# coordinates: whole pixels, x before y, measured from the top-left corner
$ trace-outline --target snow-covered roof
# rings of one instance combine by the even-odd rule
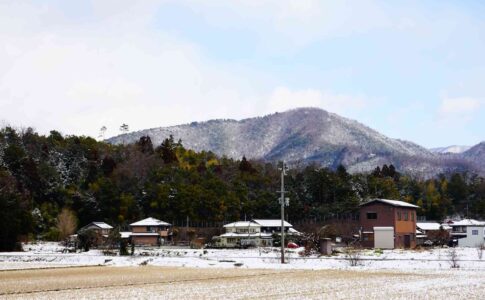
[[[279,219],[253,219],[252,222],[254,222],[262,226],[263,227],[281,227],[281,220]],[[284,226],[287,227],[291,227],[293,226],[289,223],[285,221],[284,222]]]
[[[225,233],[219,236],[222,237],[237,237],[242,238],[255,237],[268,238],[272,237],[272,234],[266,233],[253,233],[249,234],[245,233],[244,234],[238,233]]]
[[[104,222],[92,222],[79,229],[78,232],[90,229],[93,229],[93,227],[96,227],[100,229],[112,229],[113,227],[108,224]]]
[[[144,219],[134,223],[130,224],[130,226],[159,226],[163,225],[166,226],[170,226],[172,225],[166,222],[162,221],[161,221],[155,218],[150,217],[145,219]]]
[[[379,202],[387,204],[394,206],[403,207],[415,208],[419,208],[418,206],[402,201],[397,200],[381,199],[373,199],[360,205],[362,206],[375,202]]]
[[[119,234],[120,233],[121,238],[129,238],[132,234],[132,232],[121,232],[120,230]]]
[[[261,225],[255,223],[250,221],[237,221],[239,222],[235,222],[224,225],[223,227],[227,228],[230,227],[260,227]]]
[[[139,232],[134,232],[129,236],[158,236],[161,234],[154,232],[156,233],[145,232],[137,233]]]
[[[104,222],[93,222],[91,223],[102,229],[112,229],[113,227],[108,224]]]
[[[439,230],[441,226],[439,223],[435,222],[417,222],[416,225],[417,228],[424,230]]]
[[[472,219],[462,219],[464,220],[457,221],[453,221],[453,222],[448,224],[448,225],[453,227],[454,226],[485,226],[485,221],[480,221]]]

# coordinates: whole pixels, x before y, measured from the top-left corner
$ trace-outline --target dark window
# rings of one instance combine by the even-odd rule
[[[472,230],[472,235],[478,235],[478,230]]]
[[[411,220],[414,221],[415,219],[415,213],[413,212],[411,212]]]
[[[399,222],[401,219],[401,213],[399,210],[397,213],[397,218]]]
[[[377,219],[377,213],[373,212],[367,212],[367,219]]]
[[[404,220],[407,221],[408,221],[408,217],[409,213],[408,212],[404,212]]]

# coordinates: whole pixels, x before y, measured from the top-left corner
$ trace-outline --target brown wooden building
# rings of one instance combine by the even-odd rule
[[[113,228],[112,226],[106,223],[102,222],[92,222],[87,225],[79,229],[78,232],[86,231],[88,230],[92,230],[96,232],[99,236],[107,238]]]
[[[172,234],[171,229],[171,224],[150,217],[134,223],[130,224],[131,230],[131,242],[138,246],[159,246],[161,245],[170,239]]]
[[[378,199],[374,199],[365,203],[360,206],[360,232],[362,245],[365,247],[373,247],[380,248],[380,244],[394,245],[394,248],[412,248],[416,247],[416,209],[419,207],[406,202],[396,200]],[[389,239],[393,239],[383,235],[379,236],[385,230],[394,230],[393,243]],[[387,239],[387,241],[382,239]]]

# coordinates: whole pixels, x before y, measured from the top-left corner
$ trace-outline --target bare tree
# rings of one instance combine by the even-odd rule
[[[458,263],[459,259],[459,256],[457,250],[454,248],[450,248],[450,249],[448,252],[448,260],[451,266],[451,268],[458,268],[460,267]]]
[[[59,214],[57,218],[57,227],[59,231],[59,238],[62,240],[66,239],[69,235],[72,235],[75,231],[77,227],[77,221],[76,217],[73,212],[69,209],[67,208],[63,208]]]
[[[350,266],[357,266],[360,264],[361,258],[361,249],[356,247],[346,247],[343,252],[344,252],[345,256],[348,261]]]
[[[481,244],[478,244],[476,249],[477,251],[477,255],[479,260],[481,260],[483,256],[483,253],[485,249],[485,243],[482,242]]]
[[[129,126],[127,124],[123,123],[120,127],[120,131],[124,134],[126,134],[129,130]],[[125,144],[125,136],[123,136],[123,144]]]
[[[106,130],[107,132],[107,128],[106,126],[102,126],[100,130],[100,132],[98,136],[99,139],[103,140],[105,136]]]

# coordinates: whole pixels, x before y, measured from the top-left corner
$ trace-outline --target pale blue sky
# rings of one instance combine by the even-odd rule
[[[131,1],[39,1],[25,2],[0,0],[0,121],[17,126],[33,126],[41,132],[57,129],[63,132],[96,136],[102,125],[108,126],[108,135],[116,135],[120,123],[128,123],[133,130],[218,118],[246,118],[302,106],[316,106],[359,121],[391,137],[413,141],[426,147],[432,147],[456,144],[473,145],[485,139],[485,1],[345,1],[279,0],[257,1],[241,0],[199,1],[193,0],[141,1],[135,4]]]

